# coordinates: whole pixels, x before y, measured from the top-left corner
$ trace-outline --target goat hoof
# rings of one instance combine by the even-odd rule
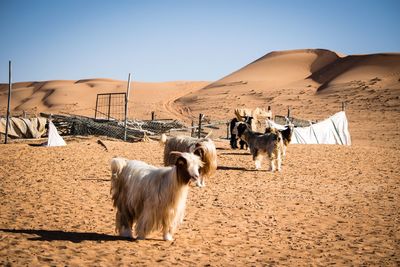
[[[171,234],[165,234],[164,236],[164,240],[167,241],[173,241],[173,238]]]
[[[141,240],[145,240],[145,237],[141,236],[137,236],[136,239],[137,241]]]
[[[132,233],[130,229],[123,229],[120,231],[120,235],[121,237],[132,238]]]
[[[198,182],[197,181],[196,186],[200,188],[205,187],[205,183],[203,182]]]

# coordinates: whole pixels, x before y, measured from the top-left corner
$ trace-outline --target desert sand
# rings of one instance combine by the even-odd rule
[[[126,240],[115,235],[115,210],[111,205],[109,160],[116,155],[138,160],[161,166],[163,149],[156,141],[129,143],[97,136],[85,137],[66,137],[67,146],[50,148],[29,146],[36,141],[13,141],[8,145],[0,144],[0,194],[1,198],[0,223],[0,265],[31,266],[133,265],[137,266],[176,265],[222,266],[231,265],[309,266],[345,265],[400,266],[400,132],[400,53],[345,56],[331,51],[310,49],[270,53],[237,71],[215,82],[134,83],[130,105],[130,117],[147,119],[153,110],[162,118],[176,118],[188,122],[203,112],[211,121],[233,118],[233,107],[251,108],[271,106],[274,114],[286,114],[288,105],[295,117],[320,120],[340,110],[342,100],[347,103],[346,112],[352,137],[352,146],[320,145],[289,145],[282,172],[278,173],[267,172],[268,165],[265,161],[261,170],[256,171],[249,152],[244,150],[230,150],[228,141],[214,134],[218,155],[218,169],[215,175],[206,181],[206,188],[191,187],[184,221],[177,231],[174,242],[164,242],[160,232],[155,232],[145,241]],[[96,93],[126,90],[126,82],[102,79],[16,83],[13,98],[13,112],[17,113],[26,110],[33,113],[45,112],[77,114],[92,116]],[[0,109],[5,110],[6,85],[0,85]],[[102,139],[108,150],[97,143]]]

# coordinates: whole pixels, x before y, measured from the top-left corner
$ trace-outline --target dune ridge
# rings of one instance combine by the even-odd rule
[[[207,88],[219,87],[227,84],[240,82],[244,83],[251,82],[263,82],[268,83],[269,86],[282,86],[298,80],[303,79],[318,70],[330,64],[340,58],[338,54],[329,50],[321,49],[297,49],[299,50],[275,51],[267,54],[236,71],[207,86]]]
[[[359,55],[353,55],[340,58],[328,65],[311,74],[308,78],[312,79],[321,84],[318,90],[322,90],[330,86],[330,84],[342,82],[348,82],[354,80],[365,80],[377,77],[386,78],[392,76],[400,75],[400,53],[379,53],[381,54]]]
[[[90,78],[92,79],[70,80],[55,80],[35,82],[19,82],[13,84],[11,107],[12,113],[18,114],[24,111],[34,114],[42,112],[75,114],[79,115],[92,116],[94,115],[96,95],[103,93],[125,93],[127,88],[127,82],[117,80],[101,78]],[[209,83],[207,82],[177,81],[157,83],[141,82],[131,82],[130,100],[129,103],[129,115],[133,117],[146,118],[150,117],[151,111],[155,111],[160,114],[164,111],[163,107],[171,97],[178,97],[184,94],[203,87]],[[0,103],[7,103],[8,84],[0,84]],[[0,106],[0,112],[5,114],[6,104]],[[144,106],[150,109],[151,110],[145,110]]]
[[[197,92],[187,95],[176,101],[177,105],[188,105],[191,110],[196,110],[200,108],[195,106],[197,99],[209,100],[211,103],[222,95],[237,100],[239,106],[246,105],[257,105],[266,101],[273,105],[278,102],[283,103],[290,99],[295,100],[301,100],[305,95],[312,97],[322,91],[329,92],[331,88],[336,94],[337,84],[344,88],[354,88],[354,84],[362,85],[368,83],[375,88],[382,87],[391,90],[397,88],[400,76],[400,53],[385,53],[366,55],[344,55],[325,49],[298,49],[300,50],[276,51],[269,53],[238,70],[208,85]],[[346,100],[347,96],[338,97]],[[227,106],[221,104],[222,110]]]

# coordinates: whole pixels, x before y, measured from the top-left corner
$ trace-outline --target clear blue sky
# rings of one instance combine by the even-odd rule
[[[359,54],[383,52],[400,52],[400,0],[345,0],[341,1],[327,0],[267,0],[263,1],[247,0],[200,0],[130,1],[74,0],[0,0],[0,82],[8,82],[8,59],[13,61],[13,78],[14,82],[59,79],[78,79],[99,77],[125,80],[129,71],[137,81],[210,80],[219,79],[271,51],[304,48],[324,48],[347,54]]]

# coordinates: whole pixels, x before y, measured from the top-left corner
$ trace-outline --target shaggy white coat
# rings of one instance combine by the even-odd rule
[[[115,158],[111,160],[112,179],[111,192],[114,206],[117,208],[116,219],[116,229],[121,236],[132,237],[132,225],[136,222],[135,231],[138,239],[144,239],[151,231],[162,229],[164,240],[172,240],[174,231],[183,220],[190,179],[196,181],[199,177],[199,169],[202,165],[200,158],[196,155],[189,153],[182,153],[176,152],[178,158],[175,166],[157,168],[140,161],[121,158]]]

